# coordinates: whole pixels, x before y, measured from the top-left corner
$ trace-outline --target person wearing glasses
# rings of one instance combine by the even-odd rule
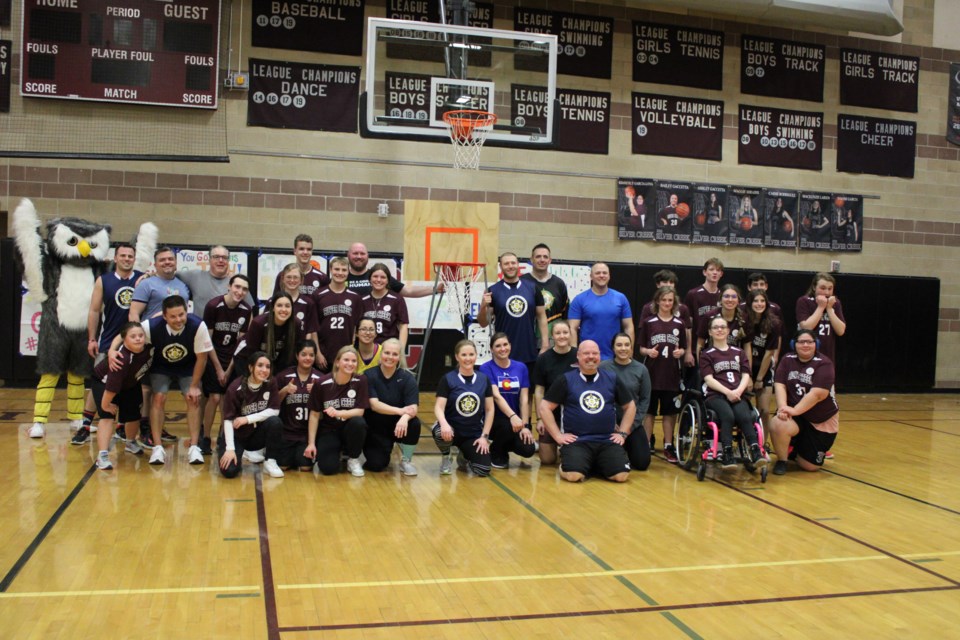
[[[800,329],[793,343],[795,351],[784,356],[778,365],[775,377],[776,414],[771,418],[770,427],[774,450],[778,458],[773,470],[775,475],[782,475],[787,471],[787,459],[793,459],[801,470],[813,472],[819,471],[839,432],[839,410],[833,391],[835,376],[834,363],[819,351],[815,330]]]
[[[745,332],[746,320],[740,306],[743,299],[738,286],[731,284],[725,284],[719,289],[720,305],[719,310],[708,318],[708,321],[701,325],[698,334],[698,354],[710,341],[709,328],[714,318],[721,317],[726,321],[729,331],[726,338],[729,345],[740,348],[746,340]],[[752,356],[750,350],[746,350],[747,363],[752,366]]]
[[[368,370],[378,367],[380,363],[381,345],[376,342],[377,334],[375,321],[372,318],[366,317],[360,320],[357,330],[357,348],[360,358],[357,370],[357,374],[363,374]]]
[[[190,298],[193,304],[193,314],[202,315],[209,301],[219,296],[229,293],[231,272],[231,254],[228,248],[221,245],[214,245],[209,248],[209,266],[207,270],[198,269],[186,271],[181,270],[175,275],[190,288]],[[244,300],[245,304],[253,309],[254,303],[252,295],[248,292]]]

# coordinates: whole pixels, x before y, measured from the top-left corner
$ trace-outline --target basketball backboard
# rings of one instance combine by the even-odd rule
[[[493,112],[499,120],[487,137],[486,145],[543,148],[553,145],[556,86],[557,39],[555,35],[509,31],[497,29],[371,17],[367,28],[365,92],[360,101],[361,134],[365,137],[419,140],[449,140],[448,126],[443,121],[444,112],[468,109]]]

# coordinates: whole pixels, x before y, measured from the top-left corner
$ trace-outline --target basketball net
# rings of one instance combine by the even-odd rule
[[[470,321],[471,297],[478,283],[486,288],[485,283],[480,283],[481,278],[485,280],[485,265],[481,264],[446,263],[435,263],[436,282],[441,285],[442,295],[446,310],[460,319],[465,333]]]
[[[495,114],[483,111],[469,110],[456,110],[443,113],[444,122],[448,125],[450,138],[454,149],[454,167],[458,169],[478,169],[481,150],[489,132],[492,131],[497,119]]]

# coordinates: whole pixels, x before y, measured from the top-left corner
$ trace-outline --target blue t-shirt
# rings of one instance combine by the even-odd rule
[[[523,362],[534,362],[539,354],[535,332],[536,324],[536,307],[544,305],[542,293],[537,287],[528,281],[520,280],[512,285],[502,280],[489,287],[495,319],[494,323],[495,331],[507,334],[511,344],[511,358]]]
[[[501,368],[493,359],[484,363],[478,368],[490,379],[492,385],[496,386],[500,394],[509,405],[515,414],[521,415],[520,406],[520,395],[521,389],[530,387],[529,374],[526,364],[511,359],[507,368]],[[497,406],[495,410],[498,416],[506,417]]]
[[[153,317],[161,312],[163,300],[171,295],[180,295],[186,301],[190,300],[190,288],[178,278],[166,280],[158,276],[143,279],[133,293],[133,301],[146,303],[146,308],[139,319],[145,320]],[[204,313],[201,308],[200,313]]]
[[[621,320],[633,318],[628,299],[620,292],[609,288],[604,295],[598,295],[589,289],[576,296],[570,306],[569,319],[581,321],[577,341],[592,340],[598,344],[602,359],[614,359],[612,344],[614,336],[622,330]]]

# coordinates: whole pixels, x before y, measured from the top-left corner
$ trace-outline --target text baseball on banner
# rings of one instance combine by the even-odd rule
[[[710,30],[688,28],[671,25],[633,21],[633,81],[693,87],[722,90],[724,37],[723,32]]]
[[[723,101],[633,92],[632,97],[632,154],[662,155],[715,160],[722,160]]]
[[[360,55],[362,51],[365,0],[252,0],[252,46],[348,55]]]
[[[816,170],[822,169],[823,113],[786,110],[748,105],[739,105],[739,164],[745,164]]]
[[[840,48],[840,104],[847,105],[901,111],[916,113],[918,109],[918,96],[920,65],[919,57],[890,54],[861,50]]]
[[[357,129],[358,96],[360,72],[360,67],[308,64],[250,58],[249,63],[251,82],[248,103],[247,126],[258,126],[355,133]]]
[[[916,148],[916,122],[875,118],[856,115],[838,114],[837,137],[837,171],[909,178],[914,178]]]
[[[821,45],[744,35],[741,39],[741,92],[745,94],[823,102],[825,51],[825,47]]]
[[[605,17],[567,13],[520,7],[515,7],[514,12],[514,31],[552,34],[557,36],[558,44],[557,73],[577,76],[607,79],[611,78],[614,19]],[[547,67],[545,59],[523,56],[514,56],[515,69],[545,71]]]

